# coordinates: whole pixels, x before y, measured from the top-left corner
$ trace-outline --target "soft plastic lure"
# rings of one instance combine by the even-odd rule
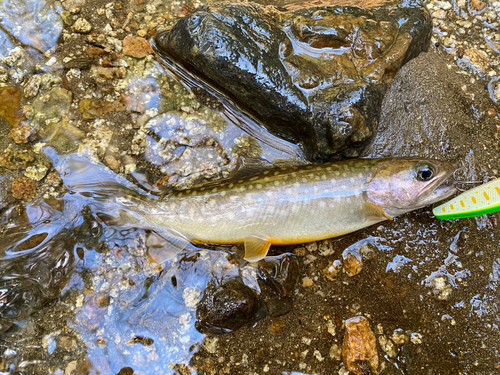
[[[452,219],[478,216],[497,211],[500,211],[500,177],[494,180],[466,191],[453,199],[433,209],[433,214],[440,219]]]

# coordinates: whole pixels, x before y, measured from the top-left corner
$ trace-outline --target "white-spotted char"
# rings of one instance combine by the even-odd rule
[[[128,204],[111,197],[114,205],[123,205],[123,211],[132,211],[134,219],[132,225],[155,228],[160,227],[183,236],[190,241],[197,243],[216,244],[245,244],[245,259],[255,261],[263,258],[271,245],[297,244],[334,237],[349,233],[428,205],[451,196],[456,191],[452,185],[444,183],[452,173],[453,167],[446,163],[434,160],[410,158],[394,158],[389,159],[360,159],[304,166],[267,172],[244,179],[172,194],[160,201],[133,193],[128,196]],[[76,191],[97,191],[100,196],[104,194],[96,182],[83,181],[84,177],[76,171],[62,176],[66,185]],[[128,188],[116,188],[126,201]]]

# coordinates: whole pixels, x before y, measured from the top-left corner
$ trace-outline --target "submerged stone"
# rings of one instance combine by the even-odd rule
[[[282,8],[252,4],[217,4],[201,7],[182,19],[169,31],[156,35],[156,47],[159,53],[174,59],[208,82],[220,88],[261,121],[270,133],[299,144],[310,159],[323,159],[341,153],[345,156],[357,156],[360,150],[376,129],[381,100],[389,82],[400,67],[428,47],[431,25],[427,11],[420,8],[367,9],[354,7],[328,6],[305,8],[292,11]]]
[[[259,298],[254,290],[246,285],[240,280],[236,278],[232,278],[220,285],[216,285],[214,281],[209,282],[203,296],[196,309],[197,325],[197,329],[203,332],[225,332],[237,329],[251,322],[257,321],[266,314],[261,305]],[[260,311],[263,313],[261,317]]]
[[[357,316],[346,320],[345,325],[345,332],[342,347],[342,356],[344,364],[349,371],[356,375],[371,374],[378,374],[379,360],[378,356],[375,336],[372,330],[370,329],[368,320],[362,316]]]

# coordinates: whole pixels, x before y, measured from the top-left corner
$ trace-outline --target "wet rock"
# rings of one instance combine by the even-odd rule
[[[212,279],[208,284],[203,296],[196,308],[196,313],[197,321],[196,328],[201,331],[216,332],[225,332],[234,330],[239,328],[262,317],[265,313],[265,311],[262,315],[261,304],[255,291],[246,285],[239,279],[229,279],[218,287]]]
[[[273,333],[277,333],[281,331],[282,329],[286,328],[286,322],[281,319],[277,318],[278,319],[274,319],[270,324],[268,328],[269,331]]]
[[[120,112],[125,110],[125,108],[121,102],[117,101],[101,101],[97,99],[91,99],[85,98],[80,101],[78,107],[79,111],[82,115],[82,120],[89,120],[99,118],[108,113],[113,112]]]
[[[40,165],[42,166],[31,166],[26,168],[25,176],[33,180],[38,181],[42,180],[45,176],[47,173],[48,169],[46,166]]]
[[[331,281],[333,281],[338,274],[339,274],[342,269],[342,265],[340,260],[335,260],[331,265],[325,268],[322,272],[324,279]]]
[[[342,356],[344,364],[349,371],[357,375],[361,375],[369,373],[378,374],[379,361],[376,344],[376,338],[369,326],[368,320],[362,316],[357,316],[346,320],[345,325],[345,333],[342,348]]]
[[[36,194],[36,185],[35,181],[30,178],[26,177],[20,177],[22,178],[15,179],[12,183],[12,194],[15,199],[30,201],[33,199]]]
[[[399,351],[397,347],[395,346],[394,342],[389,339],[386,335],[380,335],[378,339],[379,344],[381,348],[388,356],[395,359]]]
[[[464,50],[462,60],[463,63],[478,73],[483,75],[486,74],[489,69],[490,59],[488,55],[485,51],[474,48],[469,48]]]
[[[35,160],[35,156],[32,150],[19,150],[15,148],[9,146],[0,156],[0,166],[5,167],[12,170],[25,169],[29,163]]]
[[[382,109],[378,134],[362,154],[363,157],[409,156],[430,157],[447,160],[458,165],[466,166],[466,159],[472,156],[478,165],[488,165],[491,161],[491,156],[484,148],[493,150],[497,147],[493,144],[498,136],[495,117],[485,115],[492,105],[488,92],[480,82],[471,83],[469,78],[460,73],[461,69],[449,65],[444,54],[437,50],[433,49],[412,60],[397,73],[384,99]],[[470,167],[465,167],[467,172]]]
[[[118,172],[120,167],[120,163],[118,162],[114,156],[110,155],[106,155],[104,158],[104,160],[106,164],[109,168],[115,172]]]
[[[50,125],[46,130],[45,135],[51,147],[55,148],[58,152],[63,153],[67,153],[76,151],[85,135],[85,132],[72,125],[70,122],[64,119],[60,122],[56,123]]]
[[[376,257],[376,253],[378,249],[374,242],[376,241],[373,237],[369,237],[365,239],[360,241],[359,241],[345,249],[342,254],[344,267],[348,275],[352,277],[360,273],[363,268],[363,260],[372,260]]]
[[[288,254],[284,254],[276,257],[267,257],[263,260],[259,262],[258,270],[260,277],[272,287],[277,294],[283,297],[288,297],[292,295],[300,275],[300,266],[296,257]]]
[[[19,122],[21,118],[20,112],[21,90],[17,87],[0,87],[0,116],[4,118],[11,126],[16,126]]]
[[[395,330],[394,331],[391,337],[392,341],[394,341],[396,344],[401,345],[406,344],[404,343],[408,341],[408,338],[404,331],[400,328]]]
[[[159,34],[155,40],[160,53],[171,56],[221,88],[262,121],[269,132],[293,142],[299,142],[310,158],[326,158],[343,151],[344,155],[356,156],[360,147],[369,139],[375,128],[381,99],[389,82],[398,68],[428,46],[431,26],[427,11],[418,8],[384,9],[369,10],[351,7],[315,7],[290,11],[250,4],[215,4],[197,9],[177,23],[170,32]]]
[[[150,54],[154,53],[150,45],[147,40],[141,37],[130,36],[126,36],[123,41],[123,54],[137,58],[143,58]]]

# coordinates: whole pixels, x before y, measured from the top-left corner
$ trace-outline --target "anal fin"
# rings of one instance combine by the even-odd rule
[[[372,203],[364,203],[362,207],[364,213],[368,219],[375,220],[380,220],[387,219],[392,221],[394,219],[393,218],[387,215],[380,206],[376,205]]]
[[[250,262],[256,262],[262,259],[266,256],[271,245],[271,241],[268,239],[253,236],[251,237],[246,237],[244,241],[245,255],[244,259]]]

